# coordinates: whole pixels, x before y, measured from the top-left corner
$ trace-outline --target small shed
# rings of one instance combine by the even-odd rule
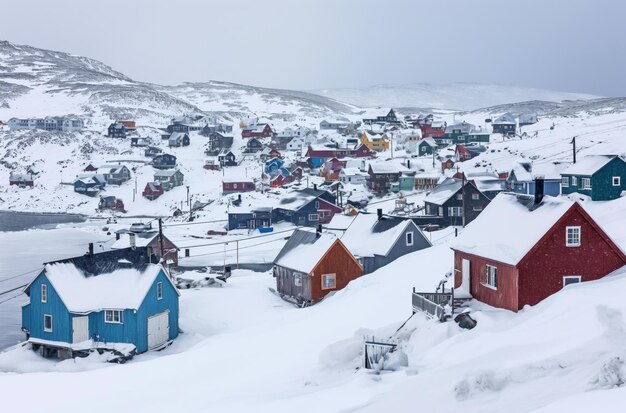
[[[16,185],[20,187],[34,187],[34,179],[32,174],[24,173],[11,173],[9,179],[9,185]]]
[[[257,188],[252,180],[223,180],[223,193],[247,192],[253,191]]]
[[[156,181],[152,182],[148,182],[146,185],[142,194],[145,197],[150,200],[154,200],[156,199],[164,193],[164,190],[160,182]]]

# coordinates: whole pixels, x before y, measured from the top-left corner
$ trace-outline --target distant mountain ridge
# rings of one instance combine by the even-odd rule
[[[497,105],[536,100],[555,102],[560,102],[566,100],[584,100],[600,98],[598,96],[581,93],[562,92],[533,88],[528,88],[513,86],[467,83],[432,84],[420,83],[401,85],[400,86],[378,85],[366,88],[344,88],[311,90],[310,92],[361,107],[383,106],[388,107],[407,107],[458,110],[470,110]]]

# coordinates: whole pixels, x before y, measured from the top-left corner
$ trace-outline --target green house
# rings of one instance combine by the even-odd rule
[[[406,171],[402,173],[402,174],[399,178],[398,185],[399,183],[399,190],[406,191],[413,191],[415,187],[415,171]]]
[[[443,135],[439,137],[433,137],[438,144],[459,144],[463,145],[471,143],[489,143],[490,135],[486,130],[464,121],[463,122],[448,126],[447,126]]]
[[[424,156],[431,155],[435,152],[437,148],[437,144],[434,139],[429,137],[429,138],[422,139],[418,144],[417,147],[417,152],[418,156]]]
[[[170,169],[166,170],[162,170],[158,171],[154,174],[154,180],[160,182],[163,188],[163,190],[168,191],[175,187],[183,185],[184,179],[183,173],[176,169]]]
[[[626,190],[626,162],[617,155],[591,155],[585,157],[561,173],[561,193],[565,195],[573,193],[579,193],[589,196],[594,201],[598,201],[611,200],[620,197],[621,192]]]

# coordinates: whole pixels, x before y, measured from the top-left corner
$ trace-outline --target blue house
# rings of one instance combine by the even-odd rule
[[[340,240],[357,259],[364,269],[364,274],[370,273],[382,267],[407,254],[433,246],[416,224],[410,219],[386,216],[382,214],[382,209],[378,209],[377,214],[359,213],[347,228]]]
[[[299,226],[314,226],[323,223],[329,223],[335,213],[341,212],[341,208],[335,204],[336,198],[330,192],[313,188],[307,188],[299,190],[293,191],[284,195],[279,203],[273,210],[273,222],[287,221]]]
[[[248,229],[253,230],[259,228],[266,228],[272,225],[272,207],[259,207],[248,210],[241,208],[237,208],[232,211],[229,211],[228,216],[228,230],[243,229]]]
[[[176,167],[176,156],[169,154],[160,154],[152,157],[152,167],[159,169],[170,169]]]
[[[520,166],[511,170],[506,180],[506,186],[508,190],[518,194],[529,195],[535,195],[536,189],[536,178],[543,178],[544,187],[543,190],[544,195],[555,196],[560,195],[560,187],[561,179],[559,174],[553,169],[551,164],[535,165],[529,163],[520,163]]]
[[[268,160],[265,163],[264,169],[265,173],[272,175],[273,174],[277,171],[284,165],[284,161],[281,159],[276,157]]]
[[[106,186],[106,180],[103,175],[95,174],[80,174],[74,182],[73,184],[75,192],[86,195],[90,196],[94,196],[101,190]]]
[[[561,191],[564,195],[576,192],[590,197],[594,201],[612,200],[620,197],[622,191],[626,191],[626,162],[617,155],[591,155],[585,157],[561,173]]]
[[[150,263],[157,261],[154,256],[148,255],[148,248],[130,248],[95,254],[91,243],[89,253],[83,256],[46,264],[43,270],[24,290],[31,300],[22,307],[22,329],[26,334],[29,343],[44,356],[63,359],[87,354],[94,349],[111,351],[117,355],[127,359],[135,354],[162,347],[178,336],[179,293],[161,265]]]

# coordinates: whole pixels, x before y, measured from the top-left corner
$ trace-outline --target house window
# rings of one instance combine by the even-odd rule
[[[45,284],[41,284],[41,301],[42,303],[46,303],[47,301],[47,285]]]
[[[448,210],[448,215],[451,216],[462,216],[462,207],[449,207]]]
[[[441,206],[439,207],[438,208],[438,214],[439,216],[443,216],[443,207]]]
[[[161,300],[163,297],[163,284],[162,282],[158,282],[157,285],[157,300]]]
[[[318,221],[319,218],[317,213],[313,214],[309,214],[308,217],[309,221]]]
[[[497,267],[489,265],[486,265],[485,277],[484,284],[489,287],[496,289],[497,289]]]
[[[472,200],[479,200],[479,194],[474,193],[473,195],[472,193]]]
[[[621,184],[621,177],[619,176],[613,176],[612,179],[612,185],[614,186],[618,186],[618,188]]]
[[[237,185],[235,182],[233,185],[234,190],[235,189],[237,189]]]
[[[331,289],[337,288],[336,287],[336,274],[332,273],[333,274],[322,274],[322,290]]]
[[[460,193],[456,195],[456,199],[458,200],[462,200],[463,199],[463,195],[464,194]]]
[[[105,310],[105,323],[111,323],[122,324],[123,322],[123,310]]]
[[[581,185],[582,189],[591,189],[591,178],[581,178]]]
[[[408,246],[412,246],[414,243],[414,233],[412,232],[407,232],[405,235],[406,241],[406,245]]]
[[[320,204],[319,201],[315,201],[315,206],[316,210],[319,209]]]
[[[577,178],[576,176],[572,176],[571,183],[572,186],[577,186]]]
[[[562,180],[561,185],[564,187],[568,187],[569,185],[569,178],[567,177],[562,177]]]
[[[52,315],[46,314],[44,314],[44,331],[47,332],[51,332],[53,331],[52,326]]]
[[[473,206],[473,211],[477,211],[475,212],[482,211],[483,209],[483,207],[481,206]]]
[[[567,226],[566,229],[566,247],[577,247],[581,245],[581,226]]]
[[[577,275],[572,275],[568,276],[564,276],[563,279],[563,287],[564,287],[570,284],[580,283],[581,281],[581,276]]]
[[[294,285],[299,287],[302,286],[302,276],[300,274],[296,274],[294,277]]]

